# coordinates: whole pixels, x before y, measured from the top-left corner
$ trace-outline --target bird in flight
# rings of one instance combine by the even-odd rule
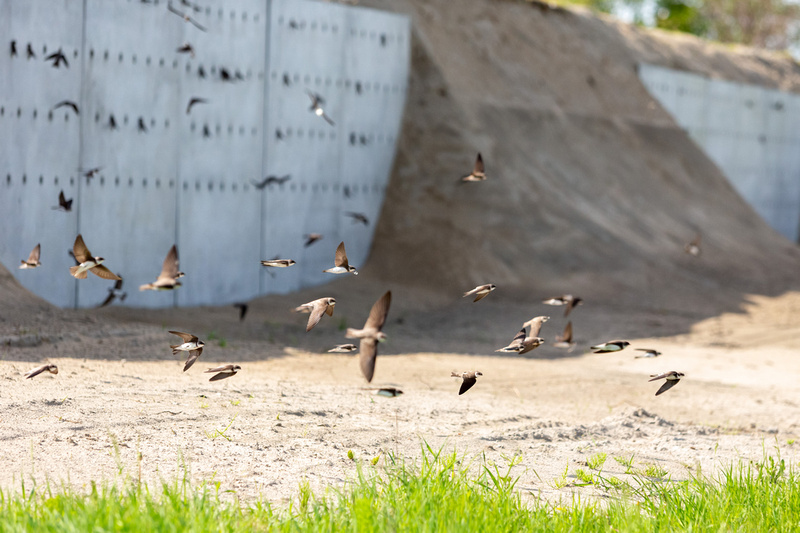
[[[305,241],[304,247],[307,247],[311,245],[317,241],[323,238],[323,235],[318,233],[312,233],[304,235],[304,238],[306,238],[306,243]]]
[[[474,295],[476,296],[473,302],[477,302],[487,296],[488,294],[496,289],[496,285],[492,284],[486,284],[478,286],[471,290],[464,293],[463,297]]]
[[[271,185],[275,183],[279,185],[283,184],[291,178],[291,175],[287,175],[280,177],[270,175],[265,178],[260,182],[254,181],[256,180],[251,180],[252,184],[259,190],[262,190],[266,187]]]
[[[341,242],[336,251],[335,256],[335,266],[323,271],[328,273],[337,274],[353,273],[355,275],[359,274],[354,266],[349,265],[343,241]]]
[[[195,50],[193,46],[189,43],[187,42],[175,50],[178,53],[188,53],[192,59],[195,57]]]
[[[346,215],[352,218],[354,223],[361,223],[366,226],[370,225],[367,217],[363,213],[351,212],[347,212]]]
[[[641,355],[638,355],[634,357],[636,358],[653,358],[657,357],[661,355],[661,352],[658,351],[654,349],[640,348],[635,349],[638,351],[646,352]]]
[[[370,383],[374,375],[375,366],[377,355],[377,343],[386,340],[386,335],[381,331],[387,317],[391,301],[391,291],[388,291],[373,304],[366,322],[362,329],[348,328],[346,332],[346,338],[360,338],[360,367],[363,374],[367,381]]]
[[[76,260],[79,264],[69,268],[71,275],[77,279],[86,279],[89,271],[101,278],[111,280],[121,280],[121,278],[112,272],[102,264],[104,262],[104,258],[97,256],[93,256],[84,243],[81,233],[76,238],[73,248],[73,254]]]
[[[329,297],[325,297],[303,304],[293,310],[296,312],[310,313],[310,315],[307,323],[306,332],[310,331],[312,328],[318,324],[324,313],[329,316],[333,316],[334,309],[336,302],[335,298]]]
[[[217,381],[228,378],[234,376],[237,372],[241,370],[241,366],[232,364],[229,364],[207,369],[204,373],[217,373],[208,380],[210,381]]]
[[[506,347],[494,351],[498,352],[515,352],[521,355],[533,350],[544,343],[544,339],[538,336],[543,323],[550,319],[546,316],[538,316],[524,323],[522,329]],[[530,326],[530,334],[526,334],[526,328]]]
[[[33,369],[24,374],[26,379],[30,379],[44,372],[48,372],[52,374],[58,374],[58,367],[54,364],[46,364],[39,367]]]
[[[481,153],[478,153],[472,172],[468,175],[462,177],[461,180],[462,183],[483,181],[486,180],[484,165]]]
[[[684,377],[683,373],[675,371],[671,371],[660,374],[654,375],[650,375],[651,379],[647,380],[650,382],[661,379],[665,379],[666,380],[654,395],[657,396],[665,392],[679,383],[680,379]]]
[[[87,184],[90,179],[95,177],[103,167],[94,167],[96,168],[92,168],[85,171],[81,171],[83,176],[87,178]]]
[[[239,317],[240,321],[243,321],[248,310],[248,304],[243,302],[237,302],[239,303],[234,303],[233,306],[239,309]]]
[[[179,271],[179,261],[177,248],[174,244],[168,252],[162,265],[162,270],[155,282],[139,286],[139,291],[150,290],[172,290],[181,286],[181,282],[176,280],[184,276],[184,273]]]
[[[350,353],[355,351],[359,348],[353,344],[340,344],[331,349],[328,350],[328,352],[333,353]]]
[[[594,353],[607,353],[620,351],[631,344],[627,341],[611,341],[597,345],[591,347],[592,350],[595,350]]]
[[[98,307],[104,307],[112,303],[114,299],[118,298],[120,301],[124,301],[127,297],[127,293],[122,291],[123,280],[121,279],[115,282],[114,286],[108,289],[109,294],[106,298]]]
[[[473,386],[474,386],[478,377],[483,375],[480,371],[467,371],[465,372],[451,372],[451,377],[458,377],[462,378],[462,383],[458,394],[462,395],[466,392]]]
[[[57,210],[62,210],[66,212],[70,212],[73,201],[73,199],[66,200],[63,190],[61,190],[59,196],[59,205],[51,208]]]
[[[57,52],[49,55],[45,58],[45,61],[53,61],[52,65],[54,69],[59,67],[62,62],[67,69],[69,66],[67,59],[60,47]]]
[[[289,259],[282,259],[277,258],[269,260],[262,260],[261,262],[262,266],[283,268],[292,266],[296,264],[296,261]]]
[[[307,93],[311,100],[311,105],[309,109],[316,115],[323,118],[327,122],[332,126],[335,125],[334,121],[329,117],[323,109],[322,106],[324,103],[324,99],[319,95],[307,89]]]
[[[30,253],[28,259],[21,261],[20,269],[32,269],[40,266],[40,244],[37,244]]]
[[[571,349],[577,344],[573,341],[573,337],[572,324],[570,320],[565,327],[564,331],[562,335],[556,335],[555,341],[553,344],[554,347],[561,348],[568,348],[571,352]]]
[[[68,107],[72,109],[75,113],[77,115],[79,115],[79,109],[78,105],[74,102],[69,100],[65,100],[56,104],[52,109],[53,110],[63,107]]]
[[[698,258],[702,251],[700,246],[702,237],[700,233],[697,233],[695,239],[685,245],[684,249],[685,253]]]
[[[169,346],[173,351],[173,355],[175,355],[182,351],[188,352],[187,360],[186,360],[183,371],[187,371],[199,357],[202,353],[204,345],[204,342],[199,340],[198,337],[191,334],[175,331],[169,331],[170,334],[176,335],[182,338],[183,343]]]
[[[192,97],[189,102],[186,109],[186,115],[190,114],[192,107],[197,104],[203,104],[208,103],[208,100],[204,98],[196,97]]]
[[[544,304],[556,306],[566,306],[564,315],[565,317],[569,315],[573,308],[583,304],[583,299],[579,297],[575,297],[572,295],[569,294],[543,300]]]

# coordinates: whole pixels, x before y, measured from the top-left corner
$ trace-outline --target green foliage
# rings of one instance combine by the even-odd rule
[[[91,486],[87,494],[79,494],[67,488],[54,491],[49,487],[23,486],[21,491],[0,492],[0,531],[267,531],[271,532],[362,531],[504,531],[606,532],[618,531],[793,531],[800,522],[800,477],[784,460],[767,456],[763,461],[725,468],[715,480],[698,477],[679,482],[663,482],[635,474],[626,480],[589,473],[597,488],[627,487],[613,494],[603,504],[587,503],[579,498],[554,504],[530,496],[517,490],[519,480],[529,474],[519,470],[521,455],[494,463],[481,456],[472,460],[424,444],[420,461],[408,465],[387,452],[381,468],[357,462],[354,481],[343,488],[316,495],[304,480],[288,507],[275,508],[261,499],[247,505],[225,496],[218,481],[191,488],[186,479],[151,490],[141,483],[107,487]]]
[[[709,22],[698,6],[698,2],[690,0],[685,1],[677,0],[658,0],[655,23],[657,27],[664,29],[689,33],[700,36],[706,35],[709,30]]]
[[[587,461],[587,465],[590,469],[595,470],[601,470],[607,458],[607,454],[603,453],[597,453],[589,458]]]

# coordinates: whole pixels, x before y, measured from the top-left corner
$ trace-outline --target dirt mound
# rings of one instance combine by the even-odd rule
[[[572,291],[599,302],[672,309],[738,305],[745,292],[777,294],[792,288],[800,259],[800,250],[773,231],[735,192],[725,177],[649,94],[637,77],[637,63],[646,62],[702,72],[708,75],[786,89],[800,88],[800,70],[791,60],[763,53],[723,49],[696,39],[642,30],[580,12],[550,8],[542,4],[474,0],[459,2],[457,8],[448,0],[415,0],[400,3],[372,2],[375,6],[411,12],[414,26],[413,67],[403,133],[367,272],[389,281],[455,293],[489,281],[498,285],[497,298],[526,299]],[[461,184],[458,177],[470,171],[477,151],[483,153],[488,177],[486,182]],[[703,235],[703,254],[698,258],[687,256],[682,248],[699,232]]]

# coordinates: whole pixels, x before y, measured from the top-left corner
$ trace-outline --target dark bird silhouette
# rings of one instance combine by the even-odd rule
[[[304,247],[307,247],[311,245],[317,241],[323,238],[323,235],[318,233],[310,233],[303,236],[306,238],[306,243],[305,241]]]
[[[75,113],[77,115],[79,115],[79,108],[77,104],[75,102],[67,100],[65,100],[56,104],[53,108],[53,110],[60,109],[58,108],[64,107],[68,107],[72,109]]]
[[[247,313],[248,309],[248,304],[243,302],[238,302],[240,303],[234,303],[233,306],[239,309],[239,317],[240,321],[243,321]]]
[[[361,223],[366,226],[370,225],[367,217],[362,213],[351,212],[347,212],[346,215],[352,218],[354,223]]]
[[[94,178],[99,172],[104,167],[95,167],[82,172],[82,175],[87,178],[87,182],[92,178]]]
[[[186,109],[186,115],[190,114],[192,107],[197,104],[203,104],[208,102],[208,100],[204,98],[194,97],[192,97],[189,102]]]
[[[69,66],[68,61],[61,48],[59,48],[57,52],[51,54],[44,59],[47,61],[53,61],[52,66],[54,68],[58,68],[62,62],[67,69]]]
[[[177,54],[178,53],[186,53],[190,55],[190,57],[194,58],[195,56],[195,50],[193,46],[192,46],[189,42],[185,43],[180,47],[176,49]]]
[[[451,372],[451,377],[458,377],[462,378],[462,383],[458,394],[462,395],[470,389],[477,382],[477,377],[482,376],[482,373],[479,371],[469,371],[465,372]]]
[[[290,175],[286,175],[281,177],[271,175],[266,177],[263,181],[259,182],[252,180],[251,181],[255,188],[259,190],[263,190],[264,188],[273,184],[274,183],[280,185],[289,180],[291,177]]]
[[[207,28],[203,26],[187,14],[173,7],[171,1],[168,4],[168,10],[173,13],[182,18],[186,22],[192,23],[195,27],[204,32],[207,32]]]
[[[224,67],[220,67],[220,76],[222,80],[227,82],[231,82],[235,79],[231,76],[230,72]]]
[[[66,212],[71,211],[71,207],[74,199],[75,198],[67,200],[65,197],[63,190],[61,190],[59,196],[59,205],[51,208],[57,210],[62,210]]]
[[[27,59],[36,58],[36,55],[33,50],[32,44],[28,42],[26,51],[27,53]]]
[[[127,297],[127,293],[122,291],[123,279],[115,280],[114,286],[108,289],[109,294],[106,298],[98,307],[104,307],[112,303],[114,299],[118,299],[123,302]]]

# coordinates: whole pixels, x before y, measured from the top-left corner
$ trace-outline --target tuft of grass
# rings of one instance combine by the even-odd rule
[[[607,454],[603,453],[597,453],[589,458],[587,461],[587,465],[590,469],[599,471],[603,469],[602,468],[607,458]]]
[[[145,484],[129,483],[121,487],[92,485],[83,495],[70,489],[22,485],[22,491],[12,492],[0,491],[0,531],[255,531],[280,532],[353,531],[544,531],[567,532],[654,531],[794,531],[800,521],[800,476],[780,458],[766,457],[763,461],[726,467],[713,479],[695,477],[679,482],[662,482],[634,473],[632,492],[608,498],[603,504],[583,501],[578,497],[569,502],[550,503],[517,491],[518,480],[528,472],[516,473],[517,457],[494,463],[481,456],[471,459],[423,444],[421,458],[411,465],[386,452],[381,467],[355,462],[355,480],[339,489],[330,488],[322,495],[313,492],[308,481],[303,481],[288,507],[276,508],[262,499],[246,505],[236,498],[225,498],[219,482],[209,482],[194,489],[185,479],[150,489]],[[614,486],[616,478],[607,478],[604,482]],[[603,480],[598,472],[594,480]]]
[[[625,474],[631,474],[634,472],[633,467],[634,456],[633,453],[630,457],[614,456],[614,460],[621,465],[626,467]]]

